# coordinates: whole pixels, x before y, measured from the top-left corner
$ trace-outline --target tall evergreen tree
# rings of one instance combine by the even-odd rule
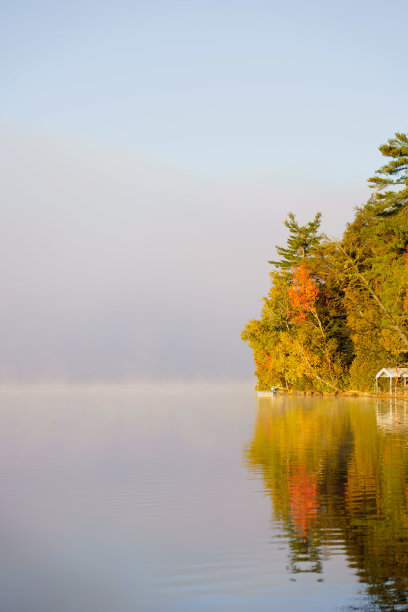
[[[391,215],[395,214],[402,208],[408,208],[408,134],[400,133],[396,133],[394,138],[390,138],[387,143],[380,146],[379,149],[383,156],[391,158],[391,160],[376,171],[376,176],[368,178],[369,186],[377,191],[373,195],[372,201],[376,204],[377,212],[381,215]]]
[[[277,247],[282,260],[273,262],[278,269],[271,273],[271,286],[269,294],[263,301],[264,305],[259,320],[251,320],[245,327],[241,336],[253,350],[259,389],[267,389],[273,386],[281,386],[290,389],[314,389],[336,391],[344,385],[343,372],[349,358],[349,351],[343,351],[347,344],[348,330],[344,330],[345,313],[336,284],[330,275],[332,270],[322,237],[318,233],[321,217],[318,212],[313,221],[302,227],[297,223],[294,215],[290,214],[285,224],[290,231],[286,248]]]
[[[289,229],[289,236],[287,240],[287,247],[282,247],[276,246],[276,250],[282,259],[268,262],[279,268],[285,270],[290,269],[304,259],[311,256],[316,249],[320,242],[322,237],[318,232],[321,222],[321,213],[318,211],[312,221],[303,226],[299,225],[294,214],[289,212],[288,218],[284,221],[285,226]]]

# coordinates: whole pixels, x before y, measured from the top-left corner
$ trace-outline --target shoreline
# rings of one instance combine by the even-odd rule
[[[278,392],[260,391],[255,390],[255,393],[259,396],[271,397],[277,395],[291,396],[328,397],[350,397],[384,399],[399,399],[408,401],[408,392],[406,395],[394,394],[375,394],[371,392],[364,392],[352,390],[335,392],[305,391],[293,391],[279,390]]]

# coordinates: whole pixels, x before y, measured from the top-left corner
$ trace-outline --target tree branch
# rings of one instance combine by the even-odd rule
[[[381,310],[389,320],[391,322],[391,326],[397,333],[403,342],[408,349],[408,337],[393,316],[386,307],[381,299],[373,289],[368,281],[365,277],[358,269],[357,263],[350,257],[342,245],[338,242],[338,246],[346,258],[353,266],[358,277],[359,278]]]

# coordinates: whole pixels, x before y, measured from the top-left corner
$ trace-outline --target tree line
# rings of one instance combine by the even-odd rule
[[[349,389],[367,391],[372,389],[376,373],[383,367],[400,366],[408,364],[408,134],[398,133],[379,149],[387,161],[367,182],[374,192],[364,205],[357,207],[353,221],[348,224],[341,239],[335,241],[320,233],[321,213],[302,227],[292,212],[284,222],[289,234],[285,247],[276,247],[277,259],[269,262],[274,266],[269,294],[264,298],[260,319],[249,320],[240,335],[253,351],[258,390],[264,390],[277,386],[291,390],[338,391]]]

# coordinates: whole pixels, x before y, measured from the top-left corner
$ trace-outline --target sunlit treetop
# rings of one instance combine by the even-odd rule
[[[289,230],[289,236],[287,240],[287,247],[282,247],[276,246],[277,253],[282,259],[268,262],[279,268],[284,269],[291,269],[305,259],[311,256],[321,241],[322,236],[318,232],[321,222],[321,214],[319,211],[312,221],[301,227],[297,222],[294,213],[289,213],[287,218],[284,223]]]
[[[380,146],[379,149],[384,156],[392,159],[376,171],[376,176],[370,177],[368,180],[368,185],[376,191],[372,199],[378,206],[378,213],[385,215],[391,215],[396,213],[402,208],[408,207],[408,134],[400,133],[396,133],[394,138],[390,138],[387,143]]]

